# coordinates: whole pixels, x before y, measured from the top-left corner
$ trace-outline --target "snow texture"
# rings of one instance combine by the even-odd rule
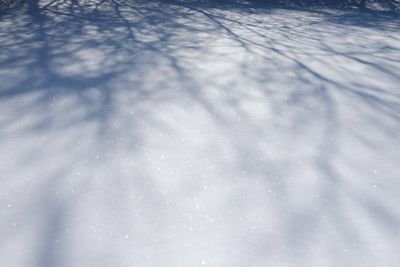
[[[315,9],[308,11],[292,8],[281,9],[251,2],[205,1],[132,1],[115,0],[95,1],[29,1],[0,14],[0,267],[232,266],[342,266],[400,266],[400,20],[398,14]]]

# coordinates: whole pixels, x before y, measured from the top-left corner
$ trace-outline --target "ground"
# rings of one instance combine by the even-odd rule
[[[292,7],[280,8],[243,1],[140,1],[136,0],[29,1],[0,13],[0,267],[233,266],[389,266],[400,266],[400,152],[400,16],[394,13],[349,11],[318,8],[307,10]]]

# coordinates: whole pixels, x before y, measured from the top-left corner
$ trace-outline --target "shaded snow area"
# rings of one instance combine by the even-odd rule
[[[192,1],[124,1],[120,0],[56,1],[28,1],[19,6],[1,11],[0,26],[0,267],[11,267],[234,266],[315,267],[400,266],[400,15],[396,14],[330,10],[303,11],[290,8],[274,8],[252,2]]]

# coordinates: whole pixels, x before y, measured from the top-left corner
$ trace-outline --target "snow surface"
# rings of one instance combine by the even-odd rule
[[[344,12],[336,10],[301,11],[291,8],[281,9],[244,2],[200,1],[39,1],[29,1],[0,15],[0,267],[228,266],[400,266],[400,20],[398,14]]]

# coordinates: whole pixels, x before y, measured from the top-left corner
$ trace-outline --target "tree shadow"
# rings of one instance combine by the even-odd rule
[[[134,191],[134,197],[145,196],[149,202],[135,202],[134,207],[154,211],[142,216],[163,235],[172,229],[160,223],[159,216],[169,222],[164,185],[153,172],[155,167],[151,162],[151,146],[158,133],[170,141],[183,130],[163,116],[181,118],[184,126],[187,114],[201,114],[209,120],[225,146],[211,137],[204,155],[199,152],[198,160],[216,166],[206,179],[196,172],[194,182],[179,181],[168,191],[179,200],[184,200],[189,191],[193,198],[202,196],[201,183],[218,179],[233,182],[226,206],[215,208],[216,215],[230,211],[245,218],[245,222],[236,220],[229,223],[232,229],[242,229],[247,237],[237,237],[243,248],[235,257],[238,266],[262,264],[285,246],[292,250],[283,256],[289,261],[309,262],[309,242],[319,242],[325,249],[322,254],[331,264],[339,256],[348,264],[355,263],[364,254],[362,262],[378,264],[382,254],[374,250],[374,240],[382,240],[389,256],[393,255],[393,244],[398,244],[399,211],[393,204],[397,199],[395,172],[400,160],[396,152],[399,146],[400,96],[397,87],[400,77],[399,33],[400,17],[396,12],[365,12],[323,8],[316,4],[306,10],[303,2],[263,1],[28,1],[19,7],[0,14],[0,67],[0,112],[0,138],[3,151],[17,150],[9,159],[5,155],[2,169],[13,181],[1,180],[10,191],[1,198],[6,201],[26,189],[35,205],[21,206],[19,221],[29,221],[30,209],[40,210],[37,226],[41,234],[34,267],[68,265],[58,241],[65,240],[64,248],[69,246],[67,228],[82,202],[103,203],[93,214],[105,221],[114,222],[120,215],[124,230],[142,219],[133,215],[126,220],[124,210],[133,207],[125,198]],[[2,244],[12,239],[10,227],[15,216],[5,212],[2,216]],[[21,166],[33,171],[30,176],[43,177],[43,187],[28,189]],[[270,204],[269,208],[258,207],[258,230],[243,230],[243,224],[257,224],[250,213],[259,199]],[[269,216],[276,216],[278,233],[273,235],[263,228]],[[100,200],[90,192],[102,192],[105,196]],[[280,240],[279,248],[272,249],[274,240]],[[108,188],[108,179],[113,179],[114,188]],[[338,247],[353,250],[351,255]],[[63,197],[52,195],[60,190]],[[111,254],[117,249],[107,246]],[[124,156],[131,159],[124,165]],[[74,234],[83,232],[83,225]],[[204,158],[215,159],[211,164]],[[11,141],[21,142],[21,147]]]

